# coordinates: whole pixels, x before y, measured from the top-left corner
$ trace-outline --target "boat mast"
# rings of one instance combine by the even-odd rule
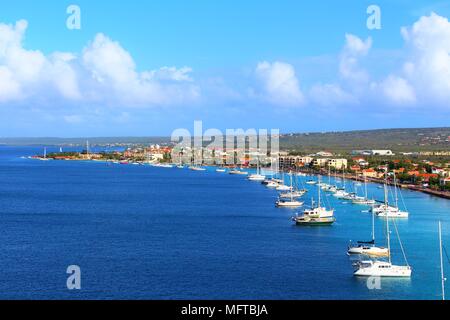
[[[367,182],[367,178],[365,174],[364,175],[365,191],[365,197],[367,201],[368,199],[368,193]]]
[[[329,161],[328,166],[328,184],[331,185],[331,164]]]
[[[320,189],[321,189],[320,185],[321,183],[321,177],[319,174],[318,181],[319,181],[318,186],[318,209],[321,205],[321,194]]]
[[[442,296],[442,300],[446,301],[445,300],[445,282],[446,280],[444,275],[443,256],[442,234],[441,223],[441,221],[439,221],[439,234],[440,252],[440,259],[441,277]]]
[[[290,186],[291,202],[295,201],[294,200],[293,191],[293,173],[291,170],[290,181]]]
[[[385,185],[384,189],[385,197],[385,203],[386,209],[385,207],[386,213],[386,226],[387,238],[387,242],[389,257],[388,256],[390,265],[392,263],[391,258],[390,238],[389,221],[388,202],[388,197],[387,182],[387,178],[388,172],[386,169]]]
[[[346,187],[345,172],[345,168],[342,169],[343,173],[343,186],[345,192]]]
[[[399,208],[398,203],[398,196],[397,183],[396,176],[395,172],[393,172],[394,178],[394,184],[395,200],[395,204],[396,208]]]
[[[372,211],[372,238],[374,245],[375,243],[375,213],[373,209]]]

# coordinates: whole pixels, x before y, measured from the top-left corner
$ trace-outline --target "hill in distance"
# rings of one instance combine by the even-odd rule
[[[280,137],[280,146],[282,150],[287,150],[305,153],[311,153],[325,150],[335,152],[347,153],[353,150],[380,149],[390,149],[397,152],[440,151],[450,151],[450,127],[443,128],[420,128],[367,130],[339,132],[311,133],[302,133],[282,134]],[[85,145],[88,139],[91,145],[140,145],[159,144],[164,145],[170,143],[170,137],[141,137],[65,138],[0,138],[0,145]]]

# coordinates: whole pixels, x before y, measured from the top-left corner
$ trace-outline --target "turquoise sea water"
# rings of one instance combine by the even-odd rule
[[[411,191],[401,191],[411,218],[397,223],[413,274],[412,279],[382,279],[380,290],[368,290],[365,279],[354,278],[351,262],[346,253],[349,240],[365,240],[370,238],[372,215],[362,212],[366,208],[346,203],[331,196],[325,198],[336,210],[337,223],[330,227],[295,227],[290,220],[295,211],[275,208],[276,192],[243,177],[219,173],[212,169],[206,172],[127,165],[109,165],[99,162],[38,161],[20,158],[42,152],[42,148],[28,147],[0,147],[0,298],[15,299],[315,299],[440,299],[439,251],[437,221],[443,221],[444,243],[450,245],[450,201]],[[66,268],[70,265],[80,265],[82,272],[82,291],[69,291],[66,287]],[[400,247],[392,233],[394,262],[403,263]],[[377,219],[377,236],[384,245],[384,220]],[[376,185],[369,185],[369,194],[381,200],[383,191]],[[304,198],[309,204],[309,197],[316,194],[314,186],[307,186],[312,191]]]

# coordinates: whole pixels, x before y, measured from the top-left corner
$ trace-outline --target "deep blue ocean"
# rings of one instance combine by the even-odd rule
[[[346,251],[349,240],[370,240],[372,215],[362,212],[368,208],[349,204],[330,196],[326,199],[336,210],[337,223],[330,227],[295,227],[290,219],[296,211],[275,208],[276,192],[242,177],[219,173],[212,169],[206,172],[127,165],[109,165],[99,162],[42,161],[20,158],[41,153],[42,147],[0,147],[0,299],[299,299],[440,299],[440,285],[438,219],[443,221],[444,244],[450,244],[450,201],[411,191],[401,191],[411,218],[396,222],[414,275],[410,279],[382,279],[380,290],[369,290],[365,279],[353,278],[353,269]],[[82,290],[70,292],[66,286],[68,265],[80,265]],[[393,258],[396,263],[403,263],[400,247],[393,232]],[[377,236],[384,245],[384,220],[376,219]],[[383,191],[376,185],[369,185],[369,193],[381,200]],[[315,193],[313,185],[305,200]],[[49,152],[60,149],[50,147]]]

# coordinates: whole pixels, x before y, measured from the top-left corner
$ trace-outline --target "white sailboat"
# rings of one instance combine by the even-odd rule
[[[374,210],[378,217],[402,218],[408,218],[409,216],[409,212],[400,210],[398,204],[398,195],[395,172],[394,175],[394,182],[395,202],[396,202],[395,206],[391,206],[389,205],[388,196],[387,173],[386,171],[385,186],[384,184],[385,196],[385,204],[378,207],[371,208]]]
[[[372,199],[369,199],[368,197],[367,180],[365,176],[364,177],[365,195],[364,197],[356,196],[355,197],[352,201],[353,204],[366,205],[375,205],[376,201]]]
[[[348,255],[363,255],[379,257],[387,257],[389,254],[389,248],[380,247],[376,246],[375,237],[375,213],[372,213],[372,240],[366,242],[358,241],[357,245],[350,245],[348,249]]]
[[[45,146],[44,151],[43,157],[40,157],[39,160],[44,161],[48,161],[51,159],[47,158],[47,149]]]
[[[389,215],[386,219],[386,229],[388,249],[388,261],[378,260],[371,260],[361,261],[354,264],[356,271],[355,269],[354,276],[370,277],[374,276],[379,277],[411,277],[412,270],[407,261],[403,246],[397,232],[397,234],[404,258],[406,265],[396,265],[392,264],[391,256],[392,257],[391,251],[390,238],[389,219]]]
[[[290,186],[291,190],[290,194],[290,198],[291,199],[287,200],[284,198],[279,197],[281,198],[276,202],[276,206],[279,207],[284,207],[297,208],[303,206],[304,202],[303,202],[296,200],[295,200],[293,192],[293,181],[292,174],[290,174]]]
[[[261,174],[260,161],[259,157],[259,153],[258,152],[257,159],[257,169],[256,174],[252,174],[248,176],[248,180],[251,181],[261,182],[266,180],[266,176]]]

